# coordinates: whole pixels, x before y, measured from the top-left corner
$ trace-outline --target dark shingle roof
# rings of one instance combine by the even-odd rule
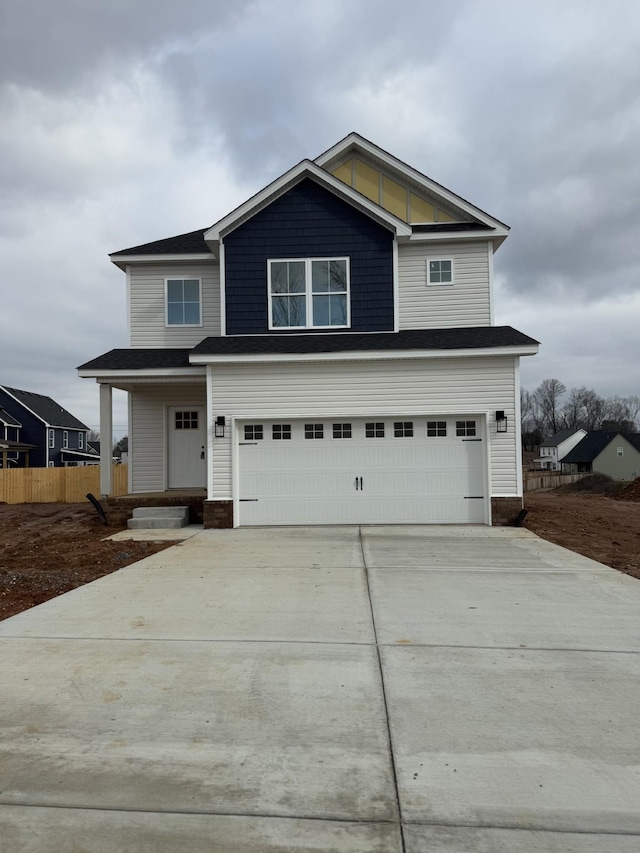
[[[541,442],[541,447],[556,447],[565,440],[576,433],[578,429],[569,429],[565,430],[562,430]]]
[[[340,352],[399,351],[421,350],[466,349],[538,345],[537,341],[508,326],[500,327],[478,327],[450,329],[407,330],[396,333],[349,333],[329,334],[325,333],[211,337],[205,339],[193,349],[114,349],[78,367],[78,370],[135,370],[190,367],[189,355],[295,354],[299,355]]]
[[[20,427],[23,425],[18,421],[14,417],[1,407],[0,408],[0,421],[8,426],[15,426]]]
[[[365,352],[369,351],[463,349],[538,345],[537,341],[507,326],[498,327],[484,326],[478,327],[435,329],[406,330],[395,333],[330,333],[208,337],[193,349],[193,354],[205,355],[266,354],[272,353],[295,354],[305,354],[339,352]]]
[[[135,246],[112,253],[110,257],[137,255],[190,254],[211,254],[210,248],[204,240],[204,234],[209,228],[203,229]]]
[[[74,416],[62,407],[50,397],[32,392],[24,391],[6,386],[0,386],[8,393],[50,426],[83,430],[89,429]]]
[[[190,349],[150,349],[136,348],[134,349],[114,349],[78,367],[77,370],[135,370],[161,368],[174,368],[189,367],[189,357]]]
[[[565,456],[561,459],[562,463],[572,463],[572,464],[592,462],[602,451],[619,433],[617,432],[595,431],[591,431]]]

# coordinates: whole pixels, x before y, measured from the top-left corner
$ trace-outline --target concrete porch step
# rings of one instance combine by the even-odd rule
[[[137,507],[133,509],[133,517],[127,520],[127,527],[130,529],[176,529],[188,525],[189,521],[189,507],[185,506],[162,506],[158,507]]]

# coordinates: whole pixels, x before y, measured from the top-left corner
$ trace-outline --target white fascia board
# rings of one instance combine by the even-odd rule
[[[211,253],[195,253],[191,254],[159,254],[120,256],[115,257],[112,255],[109,256],[110,261],[121,269],[126,272],[126,267],[128,264],[141,263],[192,262],[217,260],[215,254]]]
[[[393,156],[362,137],[356,133],[351,133],[327,151],[320,155],[314,162],[322,167],[338,157],[343,153],[347,153],[351,150],[361,151],[376,159],[391,169],[402,174],[423,187],[432,195],[439,197],[492,227],[503,230],[508,233],[509,227],[472,204]]]
[[[38,414],[23,402],[16,397],[4,386],[0,386],[4,392],[13,399],[17,404],[21,406],[27,411],[34,417],[38,419],[43,424],[47,427],[54,426],[47,422]]]
[[[390,213],[309,160],[303,160],[298,164],[216,223],[203,236],[208,245],[216,244],[227,233],[258,212],[305,177],[310,176],[350,203],[395,232],[398,237],[409,237],[412,232],[411,226],[402,220]]]
[[[243,354],[198,354],[190,356],[191,364],[246,364],[312,362],[355,362],[448,358],[468,358],[502,356],[520,356],[535,355],[539,349],[537,345],[477,348],[473,349],[409,350],[316,353],[300,354],[283,353]]]
[[[147,380],[165,379],[169,381],[179,381],[185,377],[204,378],[206,374],[206,368],[193,366],[181,368],[164,368],[130,371],[123,370],[119,371],[109,370],[77,370],[79,378],[94,378],[99,382],[109,383],[111,381],[132,383],[143,382]]]
[[[494,242],[494,250],[505,240],[508,235],[508,231],[503,228],[496,228],[489,232],[485,230],[458,232],[447,232],[413,233],[409,240],[410,243],[434,242],[438,243],[454,241],[458,242],[483,240],[485,241],[489,240]]]

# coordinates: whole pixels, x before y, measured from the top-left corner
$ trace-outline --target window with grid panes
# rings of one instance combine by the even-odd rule
[[[400,422],[394,422],[394,437],[413,437],[413,422],[407,422],[404,421]]]
[[[351,423],[333,423],[333,439],[350,439],[352,436],[352,430]]]
[[[384,438],[385,433],[384,422],[369,422],[365,424],[365,437],[368,438],[378,438],[376,437]]]
[[[198,411],[177,411],[175,414],[175,430],[181,430],[198,429]]]
[[[446,425],[446,421],[427,421],[427,437],[446,437],[447,432]]]
[[[322,423],[312,423],[310,424],[305,424],[304,429],[304,435],[305,439],[323,439],[323,435],[324,431]]]
[[[476,436],[476,424],[475,420],[468,420],[464,421],[456,421],[456,437],[471,437]]]
[[[291,424],[274,424],[272,427],[272,436],[273,440],[287,440],[291,439]]]
[[[263,440],[263,424],[253,424],[251,425],[244,425],[244,436],[245,440]]]

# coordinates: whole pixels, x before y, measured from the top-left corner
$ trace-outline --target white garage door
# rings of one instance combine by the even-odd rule
[[[487,519],[486,454],[482,420],[476,416],[439,418],[295,420],[242,422],[238,425],[240,525],[374,523],[484,523]]]

